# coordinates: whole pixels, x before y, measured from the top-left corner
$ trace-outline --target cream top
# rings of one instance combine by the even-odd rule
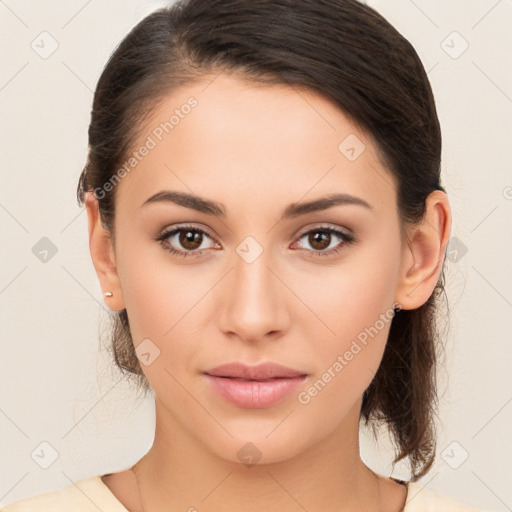
[[[100,474],[77,481],[59,490],[25,498],[4,506],[0,512],[98,512],[129,512],[103,482]],[[415,482],[407,482],[408,489],[405,506],[402,512],[487,512],[483,510],[471,507],[454,499],[437,493]]]

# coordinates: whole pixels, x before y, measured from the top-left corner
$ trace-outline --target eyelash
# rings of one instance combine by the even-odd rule
[[[208,232],[202,229],[192,226],[185,225],[171,229],[162,233],[153,240],[160,243],[165,250],[174,255],[182,257],[198,256],[207,249],[190,251],[179,251],[175,249],[167,243],[167,239],[171,236],[184,231],[190,231],[204,235],[212,238]],[[333,234],[343,240],[343,243],[335,248],[327,250],[305,250],[312,253],[313,257],[320,256],[329,256],[337,253],[342,250],[345,246],[354,244],[357,240],[354,236],[334,228],[327,226],[321,226],[307,231],[299,235],[298,240],[309,234],[319,232]]]

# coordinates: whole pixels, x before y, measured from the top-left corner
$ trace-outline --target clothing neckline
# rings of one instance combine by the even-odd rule
[[[97,475],[91,478],[96,480],[101,487],[104,494],[109,495],[109,499],[114,502],[117,507],[121,507],[118,512],[130,512],[110,489],[107,485],[103,482],[102,477],[112,473],[108,473],[103,475]],[[407,512],[407,506],[410,501],[411,497],[411,486],[413,483],[409,481],[405,481],[394,477],[386,477],[392,480],[399,484],[406,486],[406,498],[404,506],[400,512]]]

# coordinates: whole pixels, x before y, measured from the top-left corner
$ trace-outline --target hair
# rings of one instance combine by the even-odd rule
[[[151,13],[133,28],[111,55],[99,79],[94,96],[89,129],[89,149],[87,162],[80,176],[77,191],[78,204],[83,207],[85,192],[95,191],[101,222],[115,243],[115,187],[104,187],[113,177],[140,133],[142,124],[172,90],[215,73],[236,73],[238,78],[270,85],[281,84],[306,88],[330,100],[373,141],[381,160],[395,181],[402,243],[405,239],[405,226],[422,222],[426,209],[426,198],[434,190],[444,190],[440,183],[441,133],[432,91],[425,69],[412,45],[375,10],[355,0],[182,0]],[[396,446],[394,463],[408,457],[413,482],[430,471],[436,455],[435,417],[438,405],[436,375],[440,334],[437,322],[445,278],[444,262],[438,282],[426,303],[413,311],[396,308],[382,360],[374,378],[363,394],[360,418],[368,425],[385,424]],[[146,390],[150,389],[135,352],[127,313],[125,309],[112,315],[110,346],[117,366]]]

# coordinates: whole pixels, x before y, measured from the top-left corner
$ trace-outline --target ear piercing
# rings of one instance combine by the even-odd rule
[[[110,291],[108,291],[104,293],[104,296],[108,297],[112,297],[113,295],[114,294]]]

